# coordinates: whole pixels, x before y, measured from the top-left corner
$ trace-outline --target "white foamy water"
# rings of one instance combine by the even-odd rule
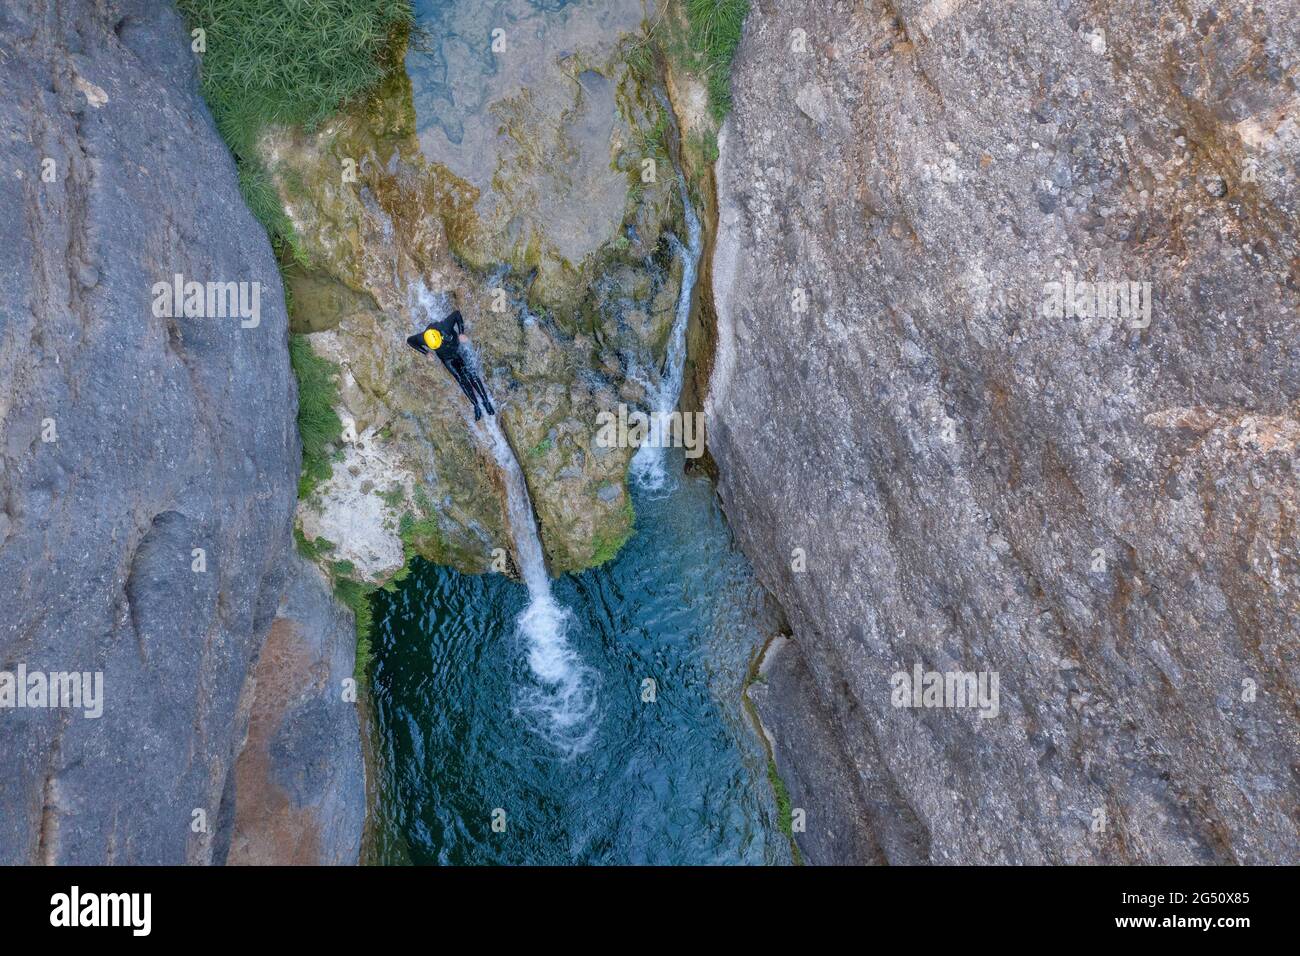
[[[682,387],[686,349],[686,331],[702,246],[700,223],[690,202],[685,185],[679,174],[679,186],[687,228],[687,241],[685,245],[674,238],[672,243],[683,262],[682,283],[667,348],[664,368],[657,384],[650,389],[651,424],[647,435],[631,461],[629,475],[643,490],[656,491],[666,486],[665,450],[671,439],[668,415],[676,409]]]
[[[529,591],[529,604],[516,620],[516,631],[534,681],[517,690],[516,709],[536,731],[569,758],[587,749],[596,731],[596,677],[570,645],[566,636],[573,613],[554,599],[538,530],[524,475],[496,416],[486,415],[478,422],[472,421],[472,407],[456,395],[471,433],[489,451],[501,472],[506,487],[508,520],[520,572]],[[413,289],[414,299],[429,321],[438,321],[451,311],[449,298],[418,283]],[[470,363],[481,376],[481,366],[470,343],[461,341]]]
[[[506,485],[508,517],[519,568],[529,592],[530,603],[516,620],[516,634],[523,646],[535,683],[518,689],[517,708],[540,734],[570,758],[587,749],[596,730],[596,677],[570,645],[566,637],[573,613],[556,601],[552,593],[536,522],[523,473],[496,417],[485,415],[473,431],[487,446],[501,470]]]

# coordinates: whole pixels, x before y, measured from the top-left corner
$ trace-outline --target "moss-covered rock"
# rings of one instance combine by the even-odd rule
[[[631,534],[634,517],[625,481],[631,450],[595,448],[598,414],[639,395],[661,365],[682,271],[664,234],[682,221],[676,177],[663,140],[664,110],[624,57],[618,38],[603,35],[539,73],[537,82],[489,104],[504,136],[491,181],[480,186],[429,158],[418,134],[411,82],[398,69],[371,95],[313,131],[272,130],[259,148],[292,223],[302,261],[287,268],[297,330],[307,335],[315,352],[337,364],[343,436],[334,452],[331,473],[299,507],[303,535],[336,543],[330,559],[350,561],[357,579],[376,584],[393,577],[414,553],[473,573],[489,569],[494,548],[512,549],[499,473],[473,432],[470,408],[441,364],[408,350],[403,339],[454,306],[460,308],[509,439],[519,454],[552,572],[574,571],[609,559]]]

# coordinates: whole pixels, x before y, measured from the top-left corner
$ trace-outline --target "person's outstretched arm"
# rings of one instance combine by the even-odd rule
[[[462,315],[459,310],[455,310],[451,317],[453,330],[456,334],[461,335],[465,334],[465,327]]]

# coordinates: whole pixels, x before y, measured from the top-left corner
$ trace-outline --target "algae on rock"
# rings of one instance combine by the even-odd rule
[[[299,521],[305,538],[336,542],[331,558],[349,562],[359,580],[376,585],[392,578],[414,554],[473,573],[489,569],[495,549],[512,550],[499,473],[474,435],[470,407],[439,363],[408,350],[404,337],[456,306],[466,317],[470,341],[527,480],[551,572],[576,571],[610,559],[632,532],[634,516],[625,481],[632,449],[596,446],[597,414],[639,400],[661,366],[682,271],[665,234],[679,229],[682,218],[672,163],[661,143],[662,108],[642,76],[625,63],[620,35],[591,29],[518,82],[496,90],[487,112],[498,129],[485,168],[460,166],[455,153],[437,149],[437,128],[421,129],[410,77],[396,68],[374,92],[313,131],[276,128],[265,133],[258,147],[299,241],[303,261],[286,267],[296,331],[306,336],[316,354],[338,365],[339,414],[344,426],[328,475],[299,506]]]

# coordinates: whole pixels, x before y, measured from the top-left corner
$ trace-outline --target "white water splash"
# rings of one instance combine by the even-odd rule
[[[424,320],[415,331],[420,332],[426,327],[427,323],[438,322],[452,311],[450,299],[446,293],[431,291],[423,281],[418,281],[410,287],[407,304],[412,306],[411,311],[418,318],[423,312]]]
[[[519,689],[516,705],[536,730],[569,758],[587,749],[596,730],[596,676],[571,647],[566,636],[574,615],[554,599],[527,487],[519,463],[495,416],[485,416],[474,431],[485,440],[505,479],[509,521],[522,576],[529,592],[530,603],[516,620],[516,635],[521,639],[535,684]]]
[[[668,415],[676,409],[682,386],[686,353],[686,331],[702,246],[700,223],[690,202],[684,182],[679,173],[679,186],[687,228],[687,241],[685,245],[674,238],[672,243],[683,262],[682,282],[666,353],[665,366],[656,386],[650,389],[651,422],[649,432],[631,461],[629,473],[638,486],[647,491],[658,491],[666,485],[665,450],[671,439]]]
[[[472,420],[471,406],[466,402],[461,406],[468,428],[497,464],[505,482],[508,520],[519,568],[529,592],[530,602],[516,620],[516,637],[522,646],[534,682],[517,689],[516,710],[534,730],[568,758],[587,750],[596,731],[596,673],[585,665],[566,639],[573,613],[554,599],[526,481],[516,456],[495,415],[485,415],[478,423]],[[451,310],[449,298],[418,282],[412,289],[414,302],[430,321],[438,321]],[[471,366],[482,377],[478,356],[468,341],[460,341]]]
[[[566,635],[574,615],[555,600],[524,475],[496,416],[485,416],[476,432],[487,435],[488,445],[505,479],[508,516],[520,572],[529,591],[530,603],[516,620],[517,635],[523,639],[529,665],[538,686],[521,691],[521,710],[541,720],[543,734],[558,747],[571,755],[585,750],[595,729],[592,720],[596,710],[595,677],[568,643]]]

